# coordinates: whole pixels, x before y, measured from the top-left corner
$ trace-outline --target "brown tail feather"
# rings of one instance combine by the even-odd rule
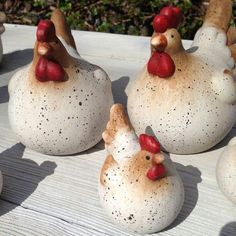
[[[236,42],[236,27],[232,27],[232,26],[228,29],[227,34],[227,43],[229,46],[235,44]]]
[[[5,13],[0,11],[0,23],[2,23],[6,22],[6,18],[7,20]]]
[[[231,19],[232,15],[232,4],[231,0],[211,0],[209,5],[208,7],[203,26],[211,26],[219,28],[225,31],[226,32],[227,31],[229,27],[229,23]]]
[[[75,50],[76,48],[76,47],[74,39],[71,33],[71,31],[67,23],[64,15],[61,10],[57,8],[57,9],[54,10],[52,14],[51,19],[55,26],[56,30],[56,35],[62,37],[66,42],[66,43],[73,47]]]
[[[114,139],[117,132],[120,129],[124,128],[128,130],[132,130],[133,129],[127,114],[123,105],[119,104],[114,104],[111,109],[110,112],[110,119],[107,125],[106,129],[103,133],[103,138],[106,144],[110,144],[113,140]]]
[[[236,62],[236,44],[229,46],[231,51],[232,57],[233,57],[235,62]]]

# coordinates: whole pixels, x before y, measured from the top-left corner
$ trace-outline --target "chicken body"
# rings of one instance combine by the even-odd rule
[[[175,64],[175,73],[170,77],[166,79],[160,78],[149,73],[146,66],[144,68],[137,79],[132,85],[128,95],[128,111],[131,122],[137,134],[150,131],[151,130],[159,140],[165,150],[174,153],[184,154],[201,152],[210,148],[222,140],[231,129],[236,119],[236,86],[233,77],[233,71],[235,64],[230,49],[227,44],[227,38],[226,33],[223,29],[228,23],[230,17],[226,14],[225,22],[222,20],[223,27],[218,27],[214,24],[211,25],[209,18],[196,35],[192,48],[186,51],[182,45],[180,36],[176,29],[169,29],[161,35],[167,39],[167,45],[164,52],[168,52]],[[231,1],[221,2],[212,0],[208,12],[208,17],[213,8],[221,6],[220,4],[224,4],[229,5]],[[159,34],[153,36],[151,43],[157,43]],[[217,8],[215,12],[221,13],[221,9]],[[219,4],[213,5],[216,1]]]
[[[111,118],[103,135],[104,140],[106,144],[106,148],[109,154],[105,162],[100,175],[99,188],[100,199],[109,217],[114,223],[127,230],[132,232],[143,233],[153,233],[161,230],[171,224],[180,212],[184,199],[184,194],[183,185],[181,180],[170,159],[166,156],[163,164],[166,169],[166,176],[155,181],[150,180],[147,176],[148,170],[152,167],[154,155],[146,150],[141,150],[138,140],[130,124],[122,106],[115,104],[111,110]],[[158,157],[159,158],[164,158],[164,154],[161,152]]]

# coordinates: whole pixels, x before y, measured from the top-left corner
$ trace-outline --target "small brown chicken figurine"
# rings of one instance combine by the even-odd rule
[[[131,122],[138,135],[149,130],[158,138],[163,148],[169,152],[181,154],[185,154],[201,152],[210,148],[219,142],[228,134],[236,120],[236,84],[234,80],[235,73],[236,37],[236,30],[228,27],[232,16],[232,4],[231,0],[211,0],[207,12],[203,26],[197,31],[191,50],[185,50],[182,44],[180,35],[177,30],[177,26],[181,19],[181,10],[176,7],[166,7],[161,10],[160,14],[154,18],[153,26],[155,31],[151,40],[151,55],[149,60],[134,83],[130,87],[128,94],[128,111]]]
[[[110,120],[104,133],[103,137],[108,155],[100,174],[99,190],[101,202],[107,213],[114,223],[129,231],[140,233],[151,233],[159,231],[171,224],[179,213],[183,203],[184,197],[184,191],[182,182],[170,159],[160,150],[160,144],[154,137],[143,134],[138,137],[134,132],[124,108],[121,104],[116,104],[111,108],[110,115]]]

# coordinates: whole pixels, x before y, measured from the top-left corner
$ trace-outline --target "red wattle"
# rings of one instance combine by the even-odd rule
[[[40,20],[39,24],[38,25],[36,34],[37,38],[38,41],[43,42],[47,42],[52,41],[55,37],[55,27],[52,21],[50,20]]]
[[[165,176],[166,172],[166,169],[164,165],[162,164],[157,164],[153,166],[148,170],[147,175],[147,176],[150,180],[154,181],[161,178]]]
[[[37,79],[42,82],[46,82],[48,80],[47,77],[47,59],[46,59],[43,57],[41,57],[38,62],[36,66],[35,73]]]
[[[155,154],[160,152],[161,150],[160,144],[155,138],[155,137],[147,135],[148,134],[141,134],[139,137],[139,142],[142,150],[145,150]]]
[[[65,74],[64,70],[61,65],[52,61],[48,61],[47,66],[47,74],[48,80],[55,81],[62,81],[64,80]]]
[[[44,57],[41,57],[38,62],[36,66],[35,73],[37,79],[42,82],[51,81],[63,81],[65,77],[65,72],[61,65],[48,59]]]
[[[163,52],[154,52],[148,62],[147,67],[148,72],[153,75],[157,76],[161,78],[167,78],[173,75],[175,71],[175,66],[174,62],[170,56],[167,53]]]

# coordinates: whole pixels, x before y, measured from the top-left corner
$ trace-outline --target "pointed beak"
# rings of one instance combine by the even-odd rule
[[[48,55],[51,50],[51,48],[49,44],[45,42],[39,42],[38,44],[37,51],[40,56],[44,56]]]
[[[161,34],[158,34],[154,35],[151,39],[151,45],[152,51],[154,51],[163,52],[165,49],[167,45],[167,39],[165,35]]]
[[[153,164],[161,164],[164,160],[164,155],[160,153],[156,154],[152,157],[152,160]]]

